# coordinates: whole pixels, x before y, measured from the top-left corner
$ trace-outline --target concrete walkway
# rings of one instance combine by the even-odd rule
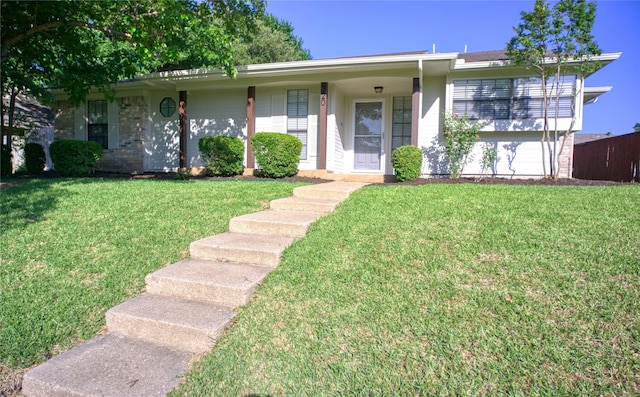
[[[106,313],[107,333],[53,358],[28,372],[24,377],[22,391],[27,396],[163,396],[176,387],[195,355],[210,350],[234,317],[234,309],[247,303],[257,286],[280,261],[283,251],[297,239],[304,237],[309,226],[324,214],[331,212],[354,191],[362,187],[364,183],[332,182],[295,188],[292,197],[272,201],[269,210],[234,218],[230,221],[229,232],[193,242],[190,247],[191,257],[146,276],[146,292],[111,309]]]

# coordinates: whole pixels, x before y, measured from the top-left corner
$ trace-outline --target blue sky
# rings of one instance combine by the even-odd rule
[[[520,23],[520,11],[532,11],[534,1],[382,1],[362,0],[358,1],[298,0],[268,0],[267,11],[280,18],[290,22],[294,26],[296,35],[302,38],[305,48],[309,49],[314,59],[422,50],[432,51],[434,43],[438,52],[463,52],[466,45],[469,52],[502,49],[514,34],[512,27]],[[585,115],[582,133],[612,132],[617,135],[631,132],[635,123],[640,122],[640,31],[637,26],[640,21],[640,1],[605,1],[598,1],[596,22],[593,33],[603,52],[623,52],[622,56],[616,61],[591,76],[587,81],[588,86],[613,86],[612,90],[600,97],[597,103],[585,107]]]

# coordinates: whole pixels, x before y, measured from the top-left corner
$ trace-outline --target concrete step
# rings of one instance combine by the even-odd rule
[[[324,213],[309,211],[289,211],[268,210],[236,217],[230,220],[229,227],[229,231],[233,233],[256,234],[261,235],[282,236],[296,238],[300,238],[304,237],[309,226],[315,222]]]
[[[365,183],[347,182],[331,182],[325,183],[298,187],[293,190],[293,197],[329,199],[342,201],[349,197],[351,193],[366,185]]]
[[[192,259],[187,259],[166,267],[146,276],[146,292],[154,294],[172,296],[180,298],[218,304],[234,308],[246,304],[258,285],[271,270],[267,268],[245,264],[216,261]]]
[[[260,266],[264,266],[272,268],[277,266],[285,249],[295,240],[290,237],[256,235],[236,233],[224,233],[199,240],[191,243],[190,248],[191,257],[195,259],[199,259],[219,261],[227,261],[241,263],[248,263]]]
[[[288,197],[286,198],[278,199],[270,201],[270,208],[276,210],[301,211],[312,211],[326,213],[333,212],[340,202],[340,200],[328,199],[293,197]]]
[[[107,396],[111,397],[164,396],[179,384],[181,374],[187,370],[192,353],[122,336],[115,333],[108,333],[80,345],[73,349],[55,357],[26,373],[22,385],[22,393],[27,397]]]
[[[121,304],[107,311],[106,316],[107,327],[110,331],[117,332],[126,336],[145,340],[150,342],[196,353],[205,352],[211,348],[215,339],[219,337],[235,315],[228,307],[201,302],[192,301],[166,296],[144,293]]]

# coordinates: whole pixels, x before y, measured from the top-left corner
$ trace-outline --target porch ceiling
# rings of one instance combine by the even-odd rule
[[[392,95],[411,95],[412,91],[412,78],[408,77],[392,77],[386,76],[384,77],[370,77],[356,78],[333,81],[346,95],[354,97],[370,97]],[[382,86],[384,91],[380,94],[376,94],[373,87]]]

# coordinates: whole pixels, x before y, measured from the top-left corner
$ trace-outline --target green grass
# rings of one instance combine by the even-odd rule
[[[226,231],[230,218],[267,207],[269,200],[290,195],[296,184],[281,182],[104,180],[90,178],[84,179],[17,180],[18,186],[1,189],[0,207],[0,367],[24,368],[43,361],[52,355],[68,349],[81,341],[92,337],[104,327],[104,313],[110,308],[142,291],[145,275],[188,256],[188,247],[192,241]]]
[[[273,271],[210,355],[204,356],[173,395],[522,395],[636,395],[640,393],[640,186],[580,187],[447,185],[363,187],[331,215],[316,221],[305,238],[290,246],[280,267]]]

